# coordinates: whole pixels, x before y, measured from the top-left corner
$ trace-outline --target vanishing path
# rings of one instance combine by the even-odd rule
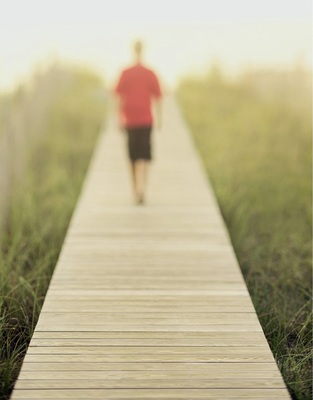
[[[173,99],[165,99],[164,124],[162,131],[154,133],[155,157],[151,170],[147,206],[134,206],[132,200],[128,166],[125,156],[124,138],[111,123],[100,139],[75,212],[32,340],[13,394],[12,399],[223,399],[288,399],[289,396],[261,328],[237,262],[215,199],[190,138]]]

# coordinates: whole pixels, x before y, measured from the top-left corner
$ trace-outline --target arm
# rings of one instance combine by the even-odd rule
[[[119,128],[119,130],[123,132],[125,127],[125,119],[124,114],[123,99],[124,85],[125,81],[124,72],[123,72],[120,77],[116,86],[114,90],[114,112],[116,119],[116,123]]]
[[[159,82],[157,77],[154,72],[152,72],[151,79],[151,93],[154,101],[155,119],[156,119],[155,124],[157,130],[160,130],[162,126],[162,94]]]
[[[116,120],[116,123],[119,128],[120,131],[124,131],[124,125],[123,107],[123,103],[122,98],[120,95],[116,94],[114,97],[114,112]]]

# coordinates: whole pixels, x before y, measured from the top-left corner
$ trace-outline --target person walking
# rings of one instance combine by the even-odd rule
[[[141,41],[136,41],[134,45],[135,64],[132,66],[123,70],[118,80],[115,90],[118,100],[119,121],[121,129],[127,133],[128,151],[130,161],[131,171],[135,200],[137,204],[144,204],[147,180],[147,175],[148,165],[152,158],[151,145],[151,134],[154,122],[152,110],[152,104],[155,103],[156,119],[156,125],[159,129],[161,125],[161,101],[162,95],[159,82],[155,73],[143,65],[142,60],[143,45]]]

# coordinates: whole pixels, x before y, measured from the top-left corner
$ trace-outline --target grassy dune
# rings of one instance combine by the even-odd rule
[[[30,339],[38,318],[42,303],[61,248],[64,236],[81,187],[91,154],[104,117],[105,107],[104,99],[99,96],[102,86],[100,79],[87,71],[73,69],[68,71],[68,81],[57,95],[54,102],[49,110],[43,134],[30,151],[23,182],[16,188],[11,204],[7,226],[1,239],[0,258],[0,333],[1,343],[0,366],[0,399],[7,399],[18,373]]]
[[[221,210],[229,231],[243,273],[263,328],[283,376],[294,399],[311,399],[312,392],[311,379],[311,288],[311,231],[311,108],[310,85],[307,75],[301,70],[290,73],[251,73],[232,83],[224,79],[219,69],[214,67],[207,76],[200,78],[187,78],[181,82],[177,94],[178,99],[215,190]]]

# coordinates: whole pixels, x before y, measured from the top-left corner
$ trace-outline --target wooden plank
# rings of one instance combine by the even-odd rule
[[[234,304],[214,304],[214,303],[206,305],[196,304],[188,305],[174,303],[167,306],[157,302],[148,304],[140,304],[136,302],[127,304],[127,302],[95,301],[85,301],[80,299],[77,302],[76,308],[74,302],[57,303],[47,304],[43,311],[44,314],[55,313],[70,313],[77,312],[77,308],[80,307],[82,313],[96,314],[106,312],[110,312],[118,314],[125,313],[144,313],[151,312],[151,314],[161,314],[165,308],[164,315],[176,313],[174,314],[178,315],[182,313],[195,315],[200,313],[203,314],[230,314],[234,313],[241,314],[248,313],[250,314],[254,312],[252,305],[248,304],[240,304],[240,302],[234,302]]]
[[[43,312],[45,313],[64,312],[73,312],[80,308],[83,313],[98,313],[102,311],[108,310],[115,313],[128,312],[141,312],[145,313],[149,312],[154,313],[163,311],[162,305],[134,305],[123,304],[117,305],[106,302],[97,302],[97,303],[90,301],[88,302],[78,301],[76,305],[72,303],[62,304],[50,304],[46,306]],[[192,313],[206,312],[209,313],[219,313],[223,312],[230,313],[250,313],[254,311],[251,305],[238,305],[234,304],[229,306],[225,305],[211,304],[213,305],[203,306],[199,305],[187,306],[179,305],[166,307],[167,312],[174,312],[178,314],[182,311]]]
[[[243,338],[254,341],[262,338],[263,343],[265,343],[263,333],[259,330],[256,332],[247,332],[243,336],[241,332],[230,331],[220,332],[203,332],[197,331],[193,332],[183,331],[173,331],[169,333],[165,332],[155,332],[151,331],[145,332],[141,330],[139,331],[116,331],[118,332],[102,331],[99,332],[95,331],[71,331],[73,332],[57,331],[53,332],[49,331],[41,331],[35,330],[33,337],[33,339],[43,339],[60,338],[73,339],[77,338],[84,339],[119,339],[117,340],[134,338],[145,339],[185,339],[214,340],[221,339],[230,340],[232,339],[237,340]]]
[[[23,377],[24,372],[37,371],[58,372],[56,371],[75,373],[75,371],[91,372],[102,371],[110,372],[114,371],[118,372],[127,371],[149,371],[153,372],[166,371],[170,374],[173,372],[179,372],[183,371],[187,372],[191,375],[208,373],[208,376],[220,374],[224,376],[229,374],[234,377],[239,377],[243,374],[250,374],[254,377],[263,377],[265,373],[272,377],[280,376],[275,364],[271,363],[240,363],[240,369],[236,363],[148,363],[86,363],[50,363],[28,362],[26,361],[23,366],[23,370],[20,376]],[[97,375],[93,375],[95,378]]]
[[[45,351],[46,348],[42,349],[42,354],[33,354],[29,353],[27,357],[27,362],[48,362],[69,363],[73,362],[84,363],[121,363],[125,362],[128,363],[133,362],[150,363],[170,363],[174,362],[191,363],[201,362],[205,363],[212,362],[233,362],[238,363],[257,362],[257,363],[273,361],[272,355],[263,348],[259,350],[255,347],[248,348],[243,351],[234,351],[237,347],[228,348],[225,352],[225,348],[219,349],[212,347],[212,351],[198,354],[191,351],[184,353],[170,353],[161,352],[157,353],[153,350],[149,352],[144,352],[143,350],[139,353],[132,353],[128,352],[117,354],[112,354],[112,351],[105,354],[98,354],[95,350],[94,354],[90,354],[86,351],[79,354],[72,350],[68,350],[69,355],[62,353],[64,349],[59,349],[59,353],[52,354]],[[28,348],[33,352],[35,348]]]
[[[37,378],[35,382],[31,379],[19,379],[16,386],[17,389],[54,389],[58,388],[67,389],[113,389],[111,388],[121,389],[125,388],[130,389],[174,389],[178,388],[183,389],[194,389],[225,388],[225,382],[223,378],[217,379],[217,378],[209,380],[207,378],[202,380],[195,377],[188,379],[184,376],[180,379],[174,376],[169,379],[164,375],[157,379],[145,379],[143,372],[141,376],[131,377],[127,378],[127,373],[125,378],[94,380],[96,379],[64,379],[60,380],[44,379]],[[234,379],[227,377],[228,384],[227,388],[239,389],[248,388],[257,388],[262,389],[266,388],[275,389],[282,389],[284,385],[281,379],[269,378],[267,380],[254,378],[252,379]]]
[[[153,313],[138,313],[132,312],[128,313],[124,312],[118,313],[109,312],[87,313],[77,311],[64,313],[57,312],[55,313],[51,312],[47,313],[43,312],[40,316],[39,323],[55,323],[57,322],[63,324],[69,323],[77,324],[81,323],[98,324],[98,321],[104,321],[109,324],[116,323],[123,323],[127,322],[131,323],[134,321],[141,324],[162,324],[167,323],[171,325],[180,324],[193,324],[197,325],[216,324],[232,324],[236,321],[243,324],[255,324],[259,325],[259,323],[255,313],[226,313],[222,312],[218,313],[207,313],[203,312],[195,313],[188,313],[184,312],[176,313],[165,312]]]
[[[74,282],[62,282],[62,284],[52,283],[50,288],[53,290],[63,290],[72,289],[74,290],[85,289],[106,290],[106,289],[127,290],[137,289],[140,290],[157,290],[163,287],[175,290],[184,290],[191,286],[189,282],[164,282],[160,283],[152,280],[149,282],[140,282],[136,283],[130,282],[124,279],[125,280],[117,281],[119,280],[109,282],[109,281],[93,283],[84,282],[82,281],[78,283]],[[244,290],[241,283],[215,282],[200,282],[200,281],[194,284],[195,289],[207,291],[213,291],[219,293],[223,293],[232,291],[239,292]]]
[[[189,385],[193,385],[195,382],[204,380],[209,383],[209,388],[216,384],[218,388],[222,384],[226,385],[222,377],[227,373],[229,380],[237,383],[230,386],[236,388],[240,383],[242,387],[266,387],[266,386],[283,388],[284,386],[281,377],[278,373],[273,373],[264,384],[263,374],[258,371],[253,371],[247,370],[246,375],[246,381],[242,382],[240,378],[242,378],[242,373],[238,373],[238,369],[232,370],[220,371],[221,377],[219,380],[214,378],[215,372],[212,368],[201,373],[195,370],[191,373],[188,371],[170,371],[166,370],[160,371],[144,371],[146,370],[132,371],[123,370],[117,371],[87,371],[89,370],[68,372],[69,371],[37,371],[36,378],[41,381],[81,381],[84,389],[86,386],[86,380],[96,382],[100,380],[105,381],[120,380],[120,387],[126,387],[128,381],[135,383],[142,380],[147,387],[150,381],[161,381],[167,386],[171,383],[168,381],[184,380],[188,381]],[[23,382],[33,380],[34,374],[32,370],[21,374],[19,380]],[[209,373],[212,378],[207,378]],[[158,386],[162,388],[162,383]],[[114,387],[117,387],[115,382]]]
[[[186,399],[287,399],[289,396],[261,328],[215,199],[173,99],[165,99],[164,132],[155,138],[159,154],[151,170],[148,203],[144,208],[132,205],[128,164],[122,149],[124,137],[116,132],[110,123],[105,134],[101,136],[89,169],[81,196],[74,212],[43,308],[11,399]]]
[[[169,356],[176,355],[196,356],[199,355],[205,358],[210,357],[222,357],[226,352],[228,357],[240,357],[247,358],[247,355],[262,357],[267,349],[267,345],[256,347],[249,347],[245,346],[237,347],[227,347],[223,346],[209,347],[210,346],[200,347],[174,346],[170,347],[156,346],[151,347],[141,346],[115,346],[114,348],[109,346],[84,346],[48,347],[29,347],[29,354],[58,354],[62,353],[62,355],[95,355],[100,356],[125,354],[126,355],[130,355],[151,354],[156,356],[161,355]],[[273,360],[271,356],[269,360]]]
[[[190,287],[190,283],[196,288],[202,284],[213,287],[219,286],[224,287],[229,287],[225,285],[232,285],[232,288],[240,289],[242,283],[240,277],[235,277],[231,278],[227,276],[218,275],[211,279],[209,276],[205,275],[195,277],[175,276],[171,276],[168,274],[162,277],[158,276],[149,276],[147,277],[141,276],[137,279],[133,277],[129,279],[127,286],[125,283],[125,278],[122,274],[113,276],[106,275],[92,276],[86,277],[83,273],[81,279],[71,279],[71,277],[65,277],[64,280],[60,279],[55,279],[54,284],[60,287],[72,285],[80,287],[83,281],[87,290],[90,284],[94,286],[98,283],[98,286],[102,285],[111,288],[118,285],[118,286],[127,288],[128,286],[138,288],[148,286],[153,289],[154,287],[167,288],[168,286],[173,287],[187,284],[186,288]]]
[[[177,297],[185,295],[190,295],[192,300],[193,294],[201,295],[201,294],[217,296],[217,295],[228,296],[242,296],[249,297],[247,290],[243,287],[236,289],[232,287],[228,287],[227,291],[225,287],[224,290],[219,289],[215,286],[214,288],[208,289],[203,289],[199,288],[193,293],[186,289],[179,289],[175,288],[169,289],[165,292],[173,294],[177,292]],[[78,299],[91,298],[98,298],[103,297],[105,292],[109,292],[109,289],[102,289],[94,288],[96,289],[70,288],[60,288],[54,287],[53,289],[50,285],[49,294],[53,295],[57,298],[61,298],[61,296],[73,297],[76,293]],[[146,294],[150,293],[150,296],[159,295],[161,290],[159,289],[140,289],[136,288],[132,289],[123,289],[117,288],[113,290],[117,293],[117,296],[119,292],[132,292],[135,294],[141,292],[142,294]],[[98,296],[102,291],[103,295]]]
[[[52,399],[64,400],[67,399],[86,400],[95,399],[117,399],[121,400],[132,399],[143,399],[147,400],[158,399],[188,400],[199,399],[212,399],[216,400],[235,399],[247,399],[256,398],[260,400],[284,400],[289,397],[286,389],[241,389],[228,388],[218,389],[152,389],[98,389],[94,390],[78,389],[68,390],[59,388],[55,390],[48,389],[22,390],[16,389],[14,393],[14,398],[19,400]]]
[[[176,296],[176,301],[180,301],[183,299],[189,299],[193,302],[202,298],[204,301],[212,296],[216,298],[220,296],[225,297],[235,297],[233,296],[245,297],[246,301],[250,301],[249,293],[245,287],[243,287],[239,290],[230,290],[223,292],[218,292],[207,290],[190,290],[190,288],[182,291],[182,290],[169,289],[165,290],[159,289],[155,290],[135,289],[132,290],[128,289],[118,289],[112,290],[108,289],[104,290],[94,289],[80,289],[76,290],[64,289],[56,290],[58,289],[51,289],[51,285],[49,288],[49,293],[54,291],[58,293],[55,299],[66,299],[71,298],[86,299],[99,299],[108,298],[123,299],[127,298],[131,302],[131,298],[136,299],[141,298],[143,302],[148,298],[160,299],[160,300],[169,298],[174,299]]]
[[[135,332],[139,331],[144,332],[167,332],[167,333],[179,331],[186,332],[204,332],[202,333],[211,332],[260,332],[260,327],[256,325],[251,327],[250,325],[235,324],[223,325],[225,324],[207,325],[194,325],[190,326],[189,324],[181,325],[174,325],[166,324],[160,325],[134,323],[132,324],[119,324],[109,325],[104,322],[101,324],[93,324],[91,327],[90,324],[58,324],[57,326],[54,324],[38,325],[36,329],[39,332],[45,331],[56,332],[60,331],[67,332],[83,331],[88,332],[101,332],[105,331],[110,332]]]
[[[196,266],[190,270],[190,268],[186,269],[180,266],[167,268],[154,268],[149,269],[146,267],[136,268],[129,266],[123,268],[119,267],[106,267],[105,270],[99,270],[99,265],[95,267],[85,264],[81,269],[73,270],[68,269],[64,271],[64,279],[76,280],[77,281],[83,278],[89,280],[93,280],[97,278],[101,279],[110,278],[121,278],[125,276],[125,274],[134,274],[142,277],[146,279],[150,278],[162,280],[167,279],[175,279],[196,281],[200,278],[205,278],[211,281],[220,280],[226,280],[238,282],[242,282],[241,277],[234,271],[223,269],[218,270],[213,274],[215,266],[210,269],[210,268]],[[54,281],[62,280],[62,276],[57,276]]]
[[[203,339],[199,338],[193,339],[181,339],[177,338],[157,339],[137,338],[123,339],[119,338],[107,339],[90,339],[84,337],[83,339],[63,338],[43,339],[33,338],[30,345],[32,347],[66,347],[71,346],[75,347],[84,346],[97,346],[101,347],[106,346],[135,346],[147,347],[145,346],[153,347],[166,346],[173,347],[177,346],[198,347],[216,346],[221,347],[244,346],[253,347],[264,346],[264,341],[262,337],[250,339],[246,338],[229,338],[227,339],[223,338]]]

